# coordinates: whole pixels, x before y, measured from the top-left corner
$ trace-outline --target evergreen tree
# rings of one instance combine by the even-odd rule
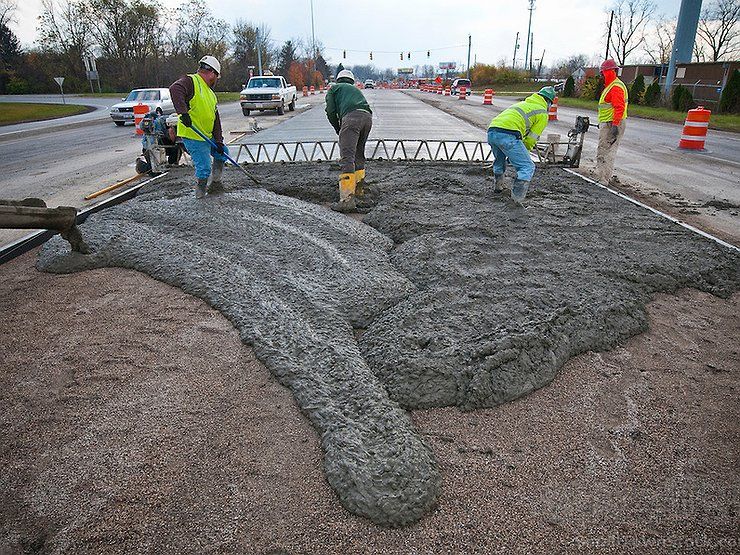
[[[647,106],[656,106],[659,104],[661,96],[661,91],[659,83],[658,84],[657,80],[647,87],[643,96],[643,104]]]
[[[297,51],[296,47],[292,41],[288,40],[283,45],[279,53],[278,68],[279,73],[287,79],[289,75],[290,66],[297,60]]]
[[[572,76],[569,76],[566,81],[563,92],[563,97],[573,97],[575,90],[575,82]]]
[[[720,100],[719,111],[725,113],[740,113],[740,70],[734,70],[724,89]]]
[[[645,89],[644,79],[643,75],[638,75],[634,82],[632,84],[629,93],[629,102],[635,104],[640,104],[642,100]]]
[[[681,85],[677,85],[674,90],[671,97],[671,103],[673,110],[680,111],[686,111],[692,108],[694,104],[691,92],[685,87]]]

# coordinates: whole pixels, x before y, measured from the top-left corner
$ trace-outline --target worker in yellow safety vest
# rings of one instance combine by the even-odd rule
[[[548,121],[548,110],[556,95],[554,87],[548,86],[507,108],[492,120],[488,129],[488,142],[491,147],[494,158],[493,170],[496,194],[503,191],[503,182],[507,159],[517,171],[517,177],[511,188],[511,198],[520,205],[525,198],[535,171],[535,166],[529,154],[547,125]]]
[[[216,96],[213,89],[220,76],[221,67],[219,61],[214,56],[205,56],[200,60],[197,73],[183,76],[170,86],[171,98],[176,111],[180,116],[177,128],[177,135],[182,138],[182,142],[192,159],[195,169],[196,179],[195,194],[196,198],[203,198],[207,193],[212,194],[222,191],[221,178],[228,150],[224,143]],[[211,145],[195,132],[194,128],[201,132],[215,143],[215,147]]]
[[[597,150],[597,179],[602,185],[607,185],[612,177],[618,147],[625,130],[625,123],[627,118],[628,98],[627,86],[617,77],[618,64],[612,59],[608,59],[601,64],[600,70],[604,80],[605,86],[599,100],[598,108],[599,138]]]

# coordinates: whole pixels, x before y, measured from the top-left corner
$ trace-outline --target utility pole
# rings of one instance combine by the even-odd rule
[[[516,59],[517,51],[519,48],[519,32],[517,32],[515,41],[514,54],[513,60],[512,69],[515,69],[516,65]]]
[[[533,32],[530,36],[530,40],[529,55],[530,56],[529,61],[529,69],[530,73],[532,72],[533,68]]]
[[[543,53],[542,56],[539,61],[539,65],[537,73],[537,74],[538,79],[541,75],[541,71],[543,63],[545,52],[546,50],[543,49]]]
[[[315,29],[314,31],[314,19],[313,0],[310,0],[311,14],[311,19],[312,41],[312,54],[311,58],[315,60],[316,54]]]
[[[260,37],[259,28],[257,28],[256,33],[256,45],[258,61],[258,75],[262,77],[262,65],[261,52]]]
[[[467,60],[467,79],[470,80],[470,58],[472,42],[472,38],[470,34],[469,35],[468,53]]]
[[[606,49],[605,60],[609,58],[610,40],[614,15],[614,11],[612,9],[608,28],[606,47]]]
[[[529,20],[525,52],[524,62],[525,70],[529,57],[530,40],[531,29],[532,15],[534,8],[535,0],[529,0],[529,13],[530,11]]]
[[[664,93],[666,96],[670,95],[673,82],[676,72],[676,64],[690,62],[694,45],[697,27],[701,9],[702,0],[682,0],[679,13],[675,37],[664,88]]]

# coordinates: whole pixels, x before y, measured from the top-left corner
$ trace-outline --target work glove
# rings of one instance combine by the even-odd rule
[[[619,132],[619,129],[617,125],[611,124],[608,136],[609,144],[614,144],[617,140]]]
[[[224,144],[221,142],[216,142],[215,144],[215,148],[216,152],[220,155],[223,155],[224,153]]]
[[[188,112],[180,115],[180,121],[187,127],[192,127],[192,121],[191,117]]]

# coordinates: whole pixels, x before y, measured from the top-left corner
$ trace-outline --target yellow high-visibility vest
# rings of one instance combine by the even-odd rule
[[[189,102],[190,108],[189,112],[193,125],[203,132],[207,137],[212,138],[217,106],[217,100],[216,95],[200,75],[196,74],[189,74],[194,84],[194,96]],[[196,134],[194,130],[186,126],[178,121],[177,130],[177,135],[181,137],[195,140],[204,141],[201,137]]]
[[[616,86],[620,87],[624,91],[625,107],[622,119],[627,119],[628,97],[628,91],[626,85],[618,78],[605,87],[601,95],[598,106],[598,123],[613,122],[614,110],[612,104],[605,101],[605,97],[612,88]]]

